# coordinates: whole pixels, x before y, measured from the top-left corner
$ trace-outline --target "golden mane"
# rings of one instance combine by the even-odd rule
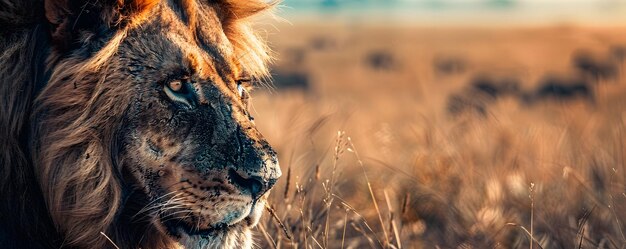
[[[4,50],[0,56],[0,96],[2,103],[0,118],[0,136],[7,137],[0,144],[0,172],[3,176],[0,197],[5,202],[0,210],[0,220],[11,218],[1,213],[12,208],[19,210],[13,222],[23,221],[25,215],[35,216],[27,222],[35,223],[38,218],[44,225],[50,218],[52,228],[47,231],[37,224],[26,224],[20,231],[25,233],[36,232],[52,246],[101,248],[110,247],[109,241],[101,233],[108,234],[121,249],[133,246],[125,244],[124,238],[128,236],[120,233],[116,224],[120,209],[124,205],[122,184],[119,180],[116,157],[115,132],[120,124],[124,109],[130,98],[121,84],[105,83],[109,74],[107,66],[130,30],[150,19],[150,13],[162,2],[154,0],[117,0],[114,9],[99,8],[102,12],[100,18],[115,28],[115,32],[101,48],[87,58],[78,55],[63,58],[59,52],[72,44],[62,41],[67,34],[69,25],[73,25],[67,17],[75,14],[66,5],[72,0],[25,1],[13,0],[0,0],[0,26],[19,31],[10,36],[0,38],[0,49]],[[246,0],[224,0],[203,4],[195,0],[180,0],[187,14],[196,12],[199,5],[209,5],[216,10],[221,20],[224,32],[232,46],[240,64],[254,77],[262,78],[267,76],[268,49],[263,41],[253,32],[246,18],[272,7],[268,3]],[[157,238],[149,243],[149,248],[165,247],[172,242],[167,238]],[[51,38],[43,50],[38,40],[46,40],[46,29],[49,25]],[[30,16],[26,8],[39,9],[40,16]],[[32,144],[23,140],[30,137],[39,138],[39,142]],[[23,202],[20,198],[19,191],[25,191],[28,196]],[[3,227],[9,225],[0,223],[0,244]],[[31,209],[39,214],[29,214],[30,205],[37,205]],[[52,25],[41,23],[46,18]],[[36,182],[28,179],[36,179],[38,186],[32,185]]]

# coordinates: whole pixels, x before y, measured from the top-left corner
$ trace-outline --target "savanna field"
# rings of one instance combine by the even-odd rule
[[[273,66],[274,88],[260,87],[253,94],[252,112],[260,129],[279,153],[283,176],[270,197],[271,209],[256,230],[256,241],[260,248],[624,248],[626,244],[626,77],[624,70],[626,54],[626,28],[559,25],[508,28],[428,27],[368,25],[283,23],[267,29],[267,36],[277,59]]]

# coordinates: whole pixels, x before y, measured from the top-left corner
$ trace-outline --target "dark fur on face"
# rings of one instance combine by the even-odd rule
[[[251,246],[250,229],[258,222],[269,191],[281,174],[275,153],[257,130],[247,109],[247,82],[266,76],[267,51],[264,44],[254,36],[244,19],[271,6],[261,2],[238,0],[111,0],[89,1],[63,0],[32,1],[0,0],[0,25],[8,27],[0,39],[0,93],[2,100],[0,118],[0,169],[2,173],[0,216],[0,244],[18,248],[109,248],[113,246],[109,239],[121,248],[235,248]]]

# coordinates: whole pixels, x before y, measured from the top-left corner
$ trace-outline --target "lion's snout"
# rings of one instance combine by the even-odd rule
[[[243,164],[244,167],[235,168],[229,170],[229,177],[233,184],[238,187],[241,191],[250,193],[256,200],[269,191],[276,183],[282,174],[277,158],[273,156],[262,156],[268,158],[259,158],[256,160],[249,160]]]

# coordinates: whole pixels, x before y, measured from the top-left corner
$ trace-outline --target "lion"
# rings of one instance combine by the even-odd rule
[[[0,248],[248,248],[252,246],[251,230],[258,222],[264,210],[269,192],[281,175],[276,153],[256,128],[248,108],[250,87],[257,81],[267,79],[270,56],[265,42],[253,32],[249,17],[271,8],[275,4],[254,0],[0,0]]]

